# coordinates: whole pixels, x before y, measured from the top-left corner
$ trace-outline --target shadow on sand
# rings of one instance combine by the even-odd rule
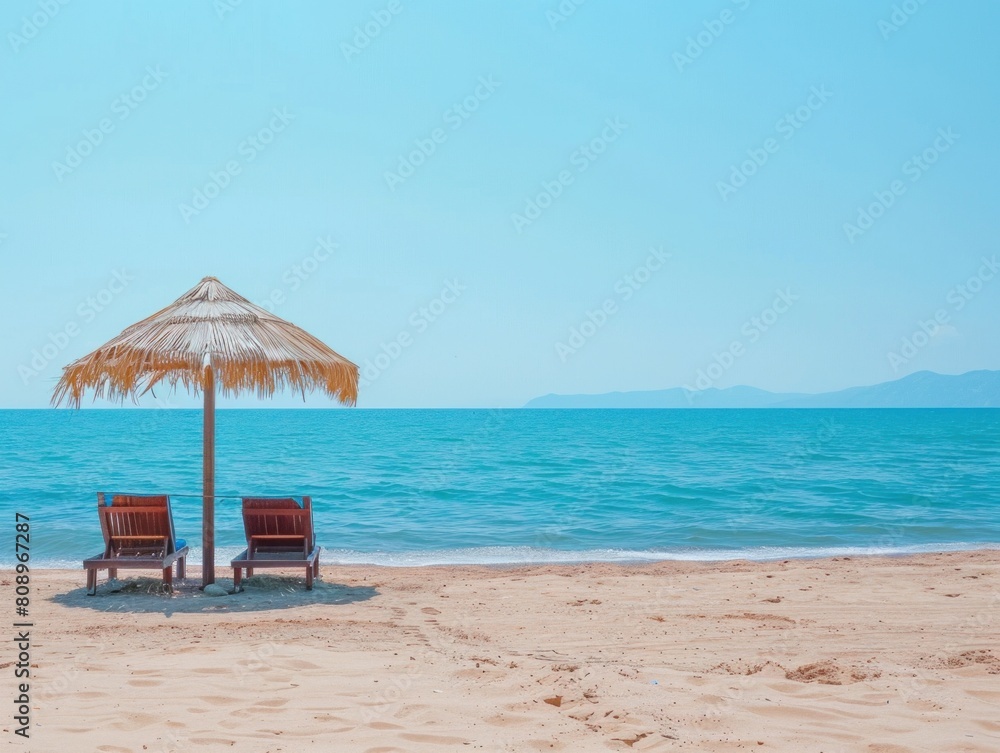
[[[160,613],[169,618],[174,614],[199,613],[236,613],[280,610],[313,605],[343,605],[368,600],[379,594],[375,588],[367,586],[351,586],[316,580],[312,591],[306,591],[304,577],[257,575],[243,580],[243,591],[225,596],[209,596],[201,591],[199,581],[192,579],[175,581],[173,594],[162,593],[162,582],[158,579],[142,577],[100,584],[95,596],[87,596],[85,587],[54,596],[52,601],[63,606],[112,613]],[[218,580],[217,584],[232,592],[232,580]]]

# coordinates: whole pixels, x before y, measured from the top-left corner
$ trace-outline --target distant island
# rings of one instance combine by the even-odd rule
[[[747,386],[696,391],[679,388],[651,391],[618,392],[590,395],[548,395],[534,399],[526,404],[528,408],[768,408],[1000,408],[1000,371],[978,370],[959,375],[944,375],[928,371],[914,373],[900,379],[871,386],[856,387],[834,392],[816,394],[794,393],[775,393]]]

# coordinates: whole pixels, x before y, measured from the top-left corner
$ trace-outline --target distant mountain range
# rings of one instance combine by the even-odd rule
[[[789,393],[774,393],[746,386],[690,392],[682,388],[653,391],[620,392],[592,395],[548,395],[531,400],[525,408],[842,408],[967,408],[1000,407],[1000,371],[980,370],[958,375],[944,375],[926,371],[918,372],[894,381],[821,394]]]

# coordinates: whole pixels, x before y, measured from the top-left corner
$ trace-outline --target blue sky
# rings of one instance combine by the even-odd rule
[[[766,3],[750,0],[675,3],[541,2],[200,2],[148,3],[10,0],[0,9],[3,171],[0,187],[0,279],[8,324],[0,357],[0,406],[45,407],[61,368],[211,275],[310,331],[367,370],[360,406],[517,406],[540,394],[746,384],[768,389],[813,392],[884,381],[923,369],[952,373],[1000,366],[1000,276],[995,271],[1000,154],[997,139],[1000,6],[990,2],[910,2]],[[274,405],[302,404],[284,395]]]

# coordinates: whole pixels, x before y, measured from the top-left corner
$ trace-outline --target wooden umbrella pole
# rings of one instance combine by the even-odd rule
[[[204,388],[203,447],[203,545],[202,586],[204,587],[215,582],[215,523],[214,519],[215,489],[215,395],[214,372],[212,367],[209,363],[205,368]]]

